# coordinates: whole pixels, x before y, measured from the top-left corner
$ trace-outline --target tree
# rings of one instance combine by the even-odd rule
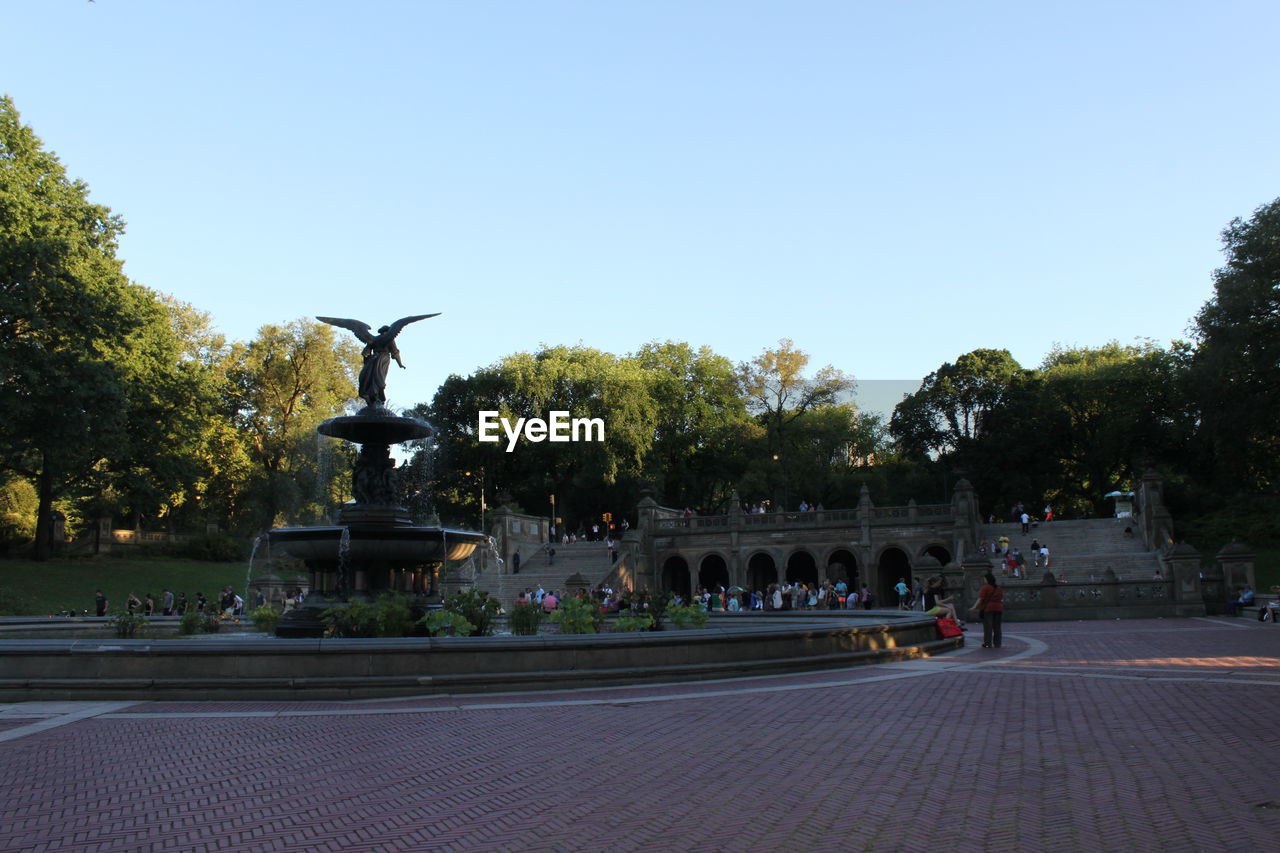
[[[11,98],[0,99],[0,375],[4,379],[0,399],[0,465],[35,482],[39,500],[34,554],[39,560],[49,556],[53,501],[87,478],[88,474],[124,440],[131,382],[130,369],[146,345],[144,330],[158,314],[153,294],[127,280],[116,257],[117,239],[124,225],[107,207],[90,202],[86,184],[69,179],[57,156],[43,150],[40,140],[22,123]]]
[[[256,339],[248,344],[236,343],[227,357],[225,412],[245,440],[245,452],[256,472],[249,521],[256,529],[306,515],[317,516],[325,509],[317,504],[317,424],[340,413],[355,396],[360,359],[359,348],[344,337],[339,339],[330,326],[304,318],[283,326],[263,325]]]
[[[897,406],[891,419],[890,429],[902,449],[920,456],[951,451],[980,438],[990,415],[1003,403],[1011,383],[1023,370],[1007,350],[978,349],[960,356],[955,363],[946,363],[925,377],[920,389]]]
[[[515,353],[467,377],[452,376],[441,386],[425,415],[436,428],[435,498],[442,515],[465,518],[468,523],[477,522],[481,491],[494,503],[511,503],[534,512],[549,506],[550,496],[556,494],[558,511],[586,525],[602,509],[634,502],[634,485],[652,444],[655,414],[648,392],[648,379],[636,363],[590,348],[557,346],[530,353]],[[521,442],[509,453],[505,435],[497,442],[479,442],[477,432],[479,411],[493,411],[513,425],[521,418],[547,418],[551,411],[567,412],[570,418],[599,418],[604,424],[604,440],[572,443]]]
[[[804,473],[803,457],[797,457],[794,452],[803,420],[813,412],[843,405],[856,386],[854,379],[829,365],[817,371],[812,378],[805,378],[804,371],[809,364],[809,354],[797,349],[791,339],[782,338],[775,350],[766,350],[749,362],[738,365],[739,388],[748,408],[765,432],[765,452],[754,461],[755,476],[749,479],[757,489],[762,480],[775,505],[781,506],[802,501],[801,493],[814,487],[813,483],[799,482]]]
[[[1225,492],[1274,492],[1280,485],[1280,198],[1255,210],[1248,222],[1236,217],[1221,234],[1228,263],[1214,272],[1214,294],[1194,319],[1199,342],[1194,361],[1195,393],[1201,404],[1201,440],[1204,451],[1203,471]]]
[[[648,343],[631,357],[645,374],[652,408],[656,415],[652,445],[645,462],[645,477],[652,482],[666,504],[696,508],[701,512],[713,512],[729,497],[749,464],[748,447],[759,443],[762,433],[752,421],[739,392],[733,363],[704,346],[696,350],[685,342]]]

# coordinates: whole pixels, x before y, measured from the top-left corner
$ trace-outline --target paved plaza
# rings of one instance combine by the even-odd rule
[[[1251,851],[1280,848],[1280,627],[1240,618],[1009,624],[1003,649],[985,650],[971,634],[967,649],[932,659],[803,674],[687,684],[525,694],[299,703],[49,702],[0,705],[0,850],[154,850],[813,851],[858,850],[959,851]]]

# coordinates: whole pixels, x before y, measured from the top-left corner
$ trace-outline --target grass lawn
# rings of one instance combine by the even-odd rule
[[[194,602],[196,591],[203,591],[208,598],[214,599],[223,586],[230,585],[248,599],[244,589],[246,563],[220,563],[161,557],[123,557],[101,556],[92,558],[54,559],[43,562],[24,560],[0,560],[0,616],[41,616],[69,611],[94,613],[94,591],[102,588],[109,600],[109,614],[124,612],[127,594],[132,591],[141,599],[151,592],[159,613],[161,591],[167,588],[176,594],[183,591]]]

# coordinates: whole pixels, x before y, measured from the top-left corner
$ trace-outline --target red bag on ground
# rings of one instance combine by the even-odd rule
[[[936,619],[937,628],[940,638],[944,639],[963,636],[963,632],[955,620],[949,618],[941,617]]]

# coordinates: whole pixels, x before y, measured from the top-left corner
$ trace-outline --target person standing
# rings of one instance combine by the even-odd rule
[[[983,648],[1000,648],[1002,641],[1002,622],[1004,607],[1004,591],[998,585],[993,573],[989,572],[984,576],[985,584],[979,592],[978,600],[970,609],[980,612],[983,625]]]
[[[174,615],[174,604],[175,600],[174,595],[169,589],[165,588],[162,590],[161,603],[162,615],[169,616]]]
[[[521,557],[519,552],[517,549],[512,556],[512,560],[513,574],[519,573],[521,561]]]
[[[99,589],[95,591],[95,616],[102,617],[106,615],[109,603],[108,599],[102,590]]]
[[[1021,526],[1021,531],[1025,536],[1029,531],[1030,516],[1025,511],[1021,513],[1019,518]]]
[[[904,610],[908,609],[908,603],[909,589],[904,578],[900,577],[898,582],[895,584],[894,589],[898,596],[898,610]]]

